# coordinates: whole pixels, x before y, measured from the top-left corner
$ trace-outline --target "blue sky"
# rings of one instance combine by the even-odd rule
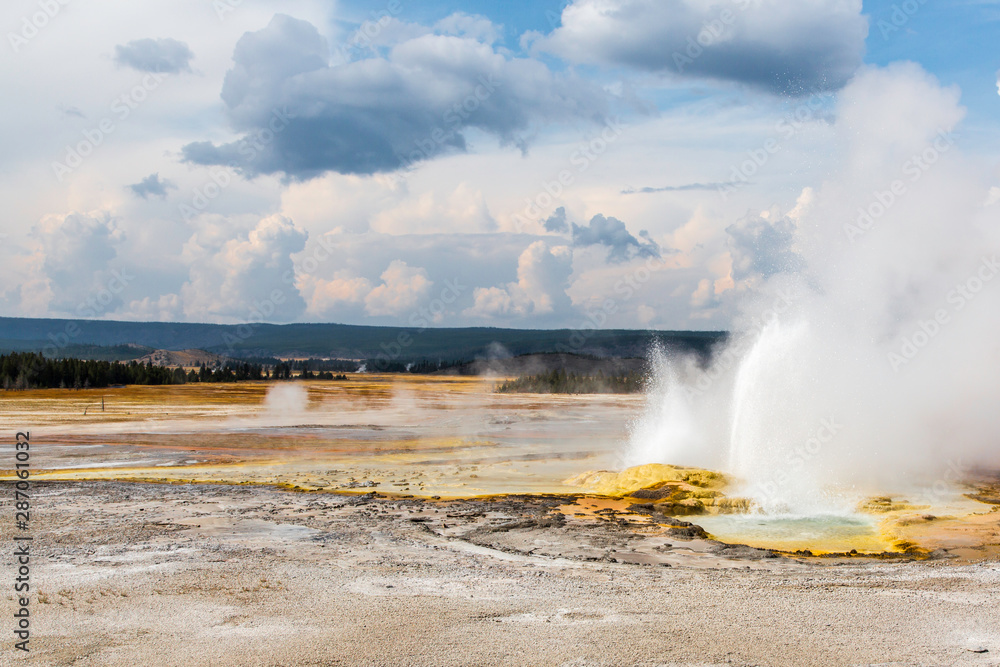
[[[242,0],[70,4],[39,20],[37,2],[18,0],[5,5],[1,21],[7,40],[0,82],[16,95],[5,96],[0,188],[9,207],[0,231],[0,315],[235,322],[251,320],[407,324],[459,284],[458,296],[432,313],[435,326],[581,327],[729,328],[762,285],[806,266],[807,230],[839,230],[845,220],[821,211],[832,192],[860,211],[882,184],[946,130],[957,148],[946,157],[964,163],[973,195],[992,206],[1000,179],[999,2],[860,2],[856,0],[579,0],[552,2],[397,3],[371,0]],[[882,168],[861,180],[857,169]]]

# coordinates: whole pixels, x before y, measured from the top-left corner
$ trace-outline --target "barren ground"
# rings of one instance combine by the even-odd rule
[[[443,501],[293,492],[258,486],[148,484],[85,481],[37,483],[34,494],[33,649],[28,660],[14,656],[6,638],[3,664],[71,665],[690,665],[1000,665],[1000,565],[996,562],[897,561],[798,559],[673,536],[684,531],[644,524],[642,517],[614,514],[598,500],[549,497],[512,497],[466,501]],[[14,596],[5,585],[3,617],[9,619]],[[13,558],[5,548],[2,571],[12,572]]]

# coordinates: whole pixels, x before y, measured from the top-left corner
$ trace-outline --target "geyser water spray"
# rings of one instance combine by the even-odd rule
[[[793,210],[783,214],[774,208],[731,225],[729,289],[716,296],[735,312],[735,334],[706,367],[693,359],[661,357],[645,415],[634,425],[626,465],[659,462],[724,470],[738,481],[736,492],[752,498],[763,512],[813,515],[848,511],[868,494],[903,493],[920,502],[980,466],[1000,467],[1000,280],[1000,211],[989,167],[961,152],[954,141],[963,113],[956,90],[944,87],[914,64],[865,69],[841,92],[832,129],[838,139],[837,169],[827,181],[805,190]]]

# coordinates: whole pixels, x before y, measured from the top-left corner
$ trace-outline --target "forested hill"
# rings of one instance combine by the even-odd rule
[[[12,318],[0,318],[0,351],[45,351],[49,355],[72,355],[71,347],[93,345],[107,346],[133,345],[166,350],[200,349],[230,357],[318,357],[368,359],[381,357],[451,361],[508,354],[513,355],[559,352],[609,357],[642,357],[655,341],[667,348],[707,354],[713,345],[725,337],[725,332],[647,331],[629,330],[533,330],[486,328],[429,328],[425,329],[345,325],[339,324],[233,325]]]

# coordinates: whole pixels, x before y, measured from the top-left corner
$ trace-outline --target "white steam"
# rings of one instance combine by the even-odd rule
[[[299,420],[306,415],[308,407],[308,391],[299,384],[284,383],[269,387],[264,402],[265,415],[269,418],[281,421],[292,421]]]
[[[835,128],[841,151],[837,174],[802,198],[787,216],[761,216],[785,228],[793,222],[795,260],[778,272],[759,272],[736,283],[743,301],[736,334],[707,370],[685,359],[659,359],[658,387],[651,393],[646,416],[635,426],[627,464],[661,462],[724,469],[743,481],[743,490],[768,511],[810,512],[836,510],[873,491],[938,489],[977,466],[1000,465],[1000,262],[1000,209],[990,195],[989,169],[962,155],[954,143],[963,113],[956,90],[944,88],[914,64],[864,70],[841,93]]]

